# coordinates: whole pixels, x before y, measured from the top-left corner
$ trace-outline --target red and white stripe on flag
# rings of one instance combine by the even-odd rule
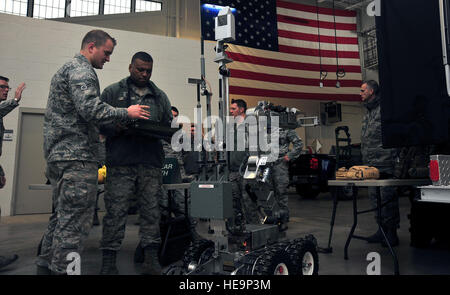
[[[349,101],[360,101],[359,88],[362,79],[357,35],[356,12],[343,10],[317,7],[277,0],[278,52],[258,49],[230,44],[226,54],[235,61],[227,66],[231,69],[231,76],[229,80],[231,97],[246,96],[244,97],[272,98]],[[345,70],[345,77],[339,78],[340,88],[336,87],[337,78],[336,74],[337,68]],[[329,74],[323,82],[323,88],[319,87],[321,69]]]

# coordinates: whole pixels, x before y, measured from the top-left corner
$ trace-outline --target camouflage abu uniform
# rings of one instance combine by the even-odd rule
[[[5,116],[15,108],[19,105],[17,101],[13,99],[12,99],[1,102],[0,103],[0,156],[1,158],[2,150],[2,145],[5,128],[3,122],[3,117]],[[0,176],[5,176],[2,166],[0,164]]]
[[[172,190],[172,194],[173,198],[171,200],[171,208],[169,208],[168,199],[168,191],[164,190],[165,197],[161,205],[162,209],[168,214],[169,211],[173,211],[177,217],[185,214],[185,199],[183,190]],[[171,146],[171,143],[164,140],[161,140],[163,147],[165,158],[176,158],[178,162],[181,178],[181,180],[185,179],[190,177],[186,173],[184,167],[182,152],[174,152]]]
[[[245,188],[246,182],[240,173],[240,169],[244,172],[245,170],[245,166],[241,168],[241,165],[245,163],[249,156],[248,147],[245,147],[245,150],[241,151],[241,147],[238,147],[238,138],[244,134],[248,137],[248,130],[244,130],[242,129],[249,125],[242,123],[236,125],[233,136],[234,140],[234,150],[229,153],[230,159],[229,176],[229,180],[232,184],[233,206],[235,217],[242,216],[242,218],[237,218],[235,221],[235,226],[239,226],[243,223],[251,224],[255,224],[259,223],[259,220],[257,212],[257,204],[250,197]],[[248,143],[248,140],[244,141]]]
[[[162,184],[162,169],[164,154],[160,139],[153,138],[131,133],[126,130],[118,131],[115,125],[104,125],[101,129],[102,134],[106,135],[106,161],[107,173],[104,198],[106,210],[106,214],[103,220],[103,233],[100,245],[102,250],[108,250],[119,251],[125,234],[126,222],[131,199],[136,195],[138,203],[140,227],[139,234],[142,248],[149,246],[156,247],[160,244],[160,203],[163,197]],[[130,78],[125,78],[120,81],[109,86],[104,90],[101,96],[102,101],[116,107],[125,107],[136,104],[149,105],[150,116],[148,120],[169,126],[172,119],[171,106],[166,94],[150,80],[145,88],[138,89],[132,83]]]
[[[100,92],[98,78],[92,66],[86,57],[81,54],[76,54],[74,58],[62,66],[52,78],[50,88],[44,124],[44,156],[47,162],[46,176],[51,182],[53,194],[52,198],[55,211],[50,217],[48,227],[43,238],[41,252],[36,263],[57,273],[65,273],[69,262],[66,258],[71,251],[81,253],[83,240],[88,236],[92,224],[97,190],[98,176],[98,152],[96,148],[99,140],[98,123],[121,122],[127,119],[127,110],[113,108],[99,100]]]
[[[289,163],[283,159],[286,154],[291,162],[300,155],[303,145],[302,141],[294,130],[290,129],[285,129],[279,128],[279,156],[272,169],[271,178],[271,184],[274,190],[274,195],[280,209],[281,222],[289,222],[288,196],[287,191],[289,183]],[[292,142],[293,148],[290,152],[289,150],[289,146]]]
[[[0,102],[0,156],[1,158],[2,150],[2,143],[5,129],[3,123],[3,117],[5,116],[15,108],[18,106],[18,102],[14,99],[10,99],[2,102]],[[17,255],[15,255],[16,258],[12,257],[12,258],[8,257],[0,256],[0,268],[2,268],[9,264],[16,259],[17,259]],[[1,165],[0,166],[0,177],[5,175],[5,174]],[[0,217],[1,215],[1,207],[0,209]]]
[[[361,151],[364,164],[378,168],[383,178],[392,177],[394,170],[394,158],[396,153],[396,149],[383,149],[382,144],[380,97],[376,96],[363,104],[367,109],[362,122],[361,143]],[[391,186],[385,187],[368,187],[369,196],[374,207],[376,206],[376,196],[381,193],[381,203],[388,202],[381,210],[381,224],[387,227],[394,228],[398,228],[400,220],[398,199],[395,194],[396,188]]]

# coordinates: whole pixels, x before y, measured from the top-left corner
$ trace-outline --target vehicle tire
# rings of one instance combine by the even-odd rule
[[[319,261],[317,249],[317,244],[315,243],[315,239],[311,235],[312,239],[309,236],[304,239],[297,239],[291,242],[287,250],[291,261],[293,262],[294,268],[291,274],[302,276],[305,275],[318,275],[319,267]]]
[[[297,184],[296,186],[296,190],[297,194],[301,196],[303,198],[312,199],[316,198],[319,194],[320,192],[320,188],[313,187],[313,185],[309,184]]]
[[[187,269],[188,265],[193,262],[199,265],[204,262],[210,259],[215,250],[215,246],[213,241],[204,239],[200,239],[198,240],[194,240],[191,244],[186,250],[183,256],[183,266]]]
[[[289,256],[288,252],[284,249],[280,249],[276,247],[270,247],[265,250],[262,254],[255,262],[252,271],[251,275],[289,275],[295,268]]]
[[[171,265],[161,274],[166,275],[185,275],[186,273],[184,268],[180,266],[175,265]]]

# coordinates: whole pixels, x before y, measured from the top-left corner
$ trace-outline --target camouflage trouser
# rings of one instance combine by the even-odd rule
[[[42,240],[42,245],[40,254],[38,258],[37,264],[48,267],[53,271],[59,273],[65,273],[68,265],[67,255],[71,252],[81,253],[83,242],[87,237],[92,226],[97,190],[98,180],[97,163],[92,162],[72,161],[65,161],[61,162],[53,162],[47,164],[46,175],[52,186],[52,202],[55,209],[49,220],[48,226]]]
[[[400,219],[398,197],[396,194],[396,187],[390,186],[385,187],[369,187],[368,190],[369,197],[374,208],[377,206],[377,195],[380,195],[381,203],[389,202],[381,208],[381,223],[383,227],[390,228],[395,228],[395,229],[399,227]],[[378,220],[378,212],[375,212],[375,220]]]
[[[230,182],[232,182],[233,207],[234,211],[234,216],[242,215],[244,217],[244,221],[248,224],[255,224],[259,223],[259,219],[257,213],[257,204],[252,200],[248,194],[245,189],[245,181],[241,175],[237,172],[230,172],[229,177]]]
[[[186,215],[185,214],[185,200],[184,191],[182,190],[171,190],[169,191],[163,188],[164,198],[160,203],[161,214],[165,216],[168,216],[172,211],[175,215],[175,217],[182,216]],[[169,199],[170,196],[170,201]]]
[[[167,216],[170,212],[174,212],[175,215],[178,216],[184,215],[185,211],[184,202],[185,204],[184,192],[181,190],[176,190],[172,191],[172,195],[170,203],[170,209],[169,206],[169,202],[168,200],[169,196],[168,192],[164,189],[164,199],[160,200],[161,210],[161,214]],[[130,207],[139,209],[137,196],[130,196]],[[186,175],[184,167],[180,163],[180,169],[181,179],[189,178],[189,175]]]
[[[274,191],[274,196],[280,210],[285,219],[284,222],[289,220],[288,195],[289,175],[288,162],[281,160],[275,164],[272,168],[271,179],[271,185]]]
[[[136,195],[138,200],[140,229],[139,234],[141,246],[144,248],[150,245],[155,246],[161,242],[160,233],[160,202],[163,197],[162,186],[162,176],[160,168],[151,167],[140,165],[131,166],[108,167],[105,189],[104,202],[105,202],[106,214],[103,219],[103,234],[100,245],[100,249],[106,249],[118,251],[124,238],[129,206],[132,196]]]

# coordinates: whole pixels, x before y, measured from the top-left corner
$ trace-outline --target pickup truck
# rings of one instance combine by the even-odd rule
[[[362,164],[361,147],[359,143],[355,144],[350,144],[345,147],[340,147],[340,154],[339,161],[336,160],[336,148],[333,146],[331,154],[313,154],[315,153],[302,154],[295,160],[290,162],[289,170],[290,182],[290,186],[295,186],[297,194],[304,198],[316,198],[320,192],[328,192],[328,185],[327,183],[329,179],[335,179],[335,170],[340,167],[350,168],[352,166]],[[337,190],[339,200],[345,200],[352,199],[354,194],[358,193],[356,187],[342,187]]]
[[[335,157],[325,154],[302,154],[295,160],[290,162],[289,168],[290,186],[295,186],[297,192],[301,197],[308,198],[315,198],[319,193],[328,191],[328,187],[327,183],[328,179],[334,179],[336,163]]]

